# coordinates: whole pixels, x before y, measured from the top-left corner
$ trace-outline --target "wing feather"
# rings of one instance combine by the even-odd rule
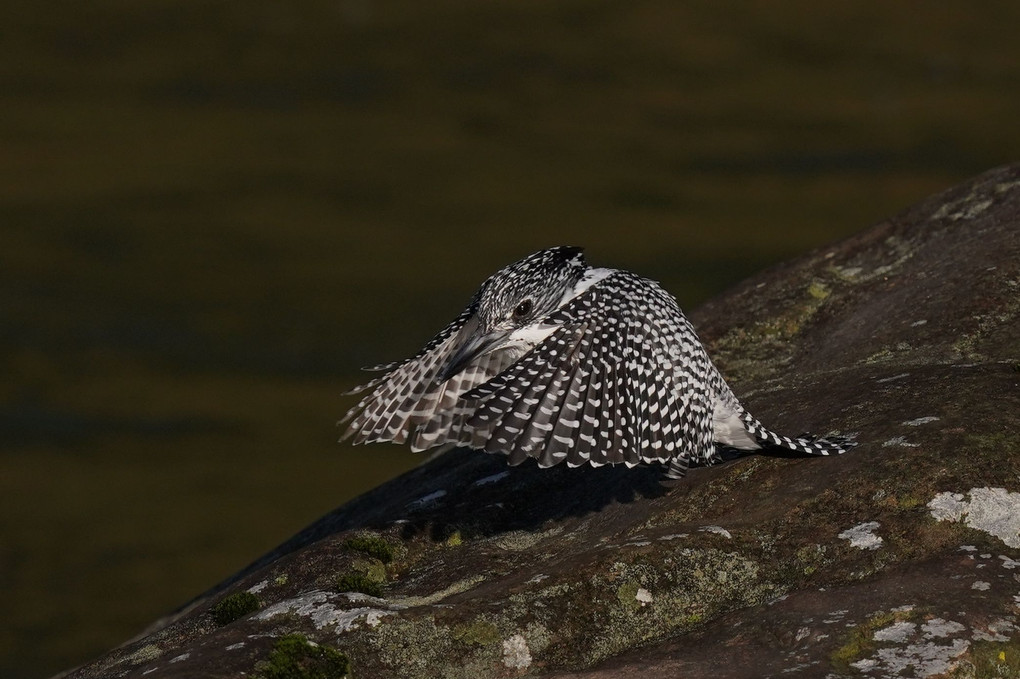
[[[390,441],[402,443],[407,439],[413,427],[426,420],[434,410],[444,390],[435,386],[435,378],[457,348],[459,336],[473,320],[478,303],[474,301],[420,350],[415,356],[395,364],[389,372],[347,393],[370,392],[340,420],[346,428],[341,440],[352,439],[353,444]]]
[[[519,361],[511,370],[504,374],[508,377],[517,376],[514,380],[496,378],[497,390],[486,398],[482,405],[468,422],[468,427],[476,431],[488,429],[493,432],[488,438],[483,448],[486,452],[510,454],[510,464],[519,464],[528,458],[526,433],[557,371],[547,360],[547,352],[543,351],[541,356],[532,356],[530,360]],[[528,385],[521,390],[520,384]],[[471,399],[470,393],[465,397]]]
[[[626,410],[620,385],[622,378],[622,363],[613,362],[605,365],[605,377],[607,381],[607,400],[602,412],[606,415],[606,443],[596,464],[616,464],[626,462],[626,447],[625,428],[627,427]]]
[[[587,385],[590,379],[590,370],[582,361],[575,361],[573,369],[566,381],[557,416],[553,428],[547,441],[543,461],[547,461],[548,465],[555,464],[564,459],[568,459],[571,452],[584,445],[578,436],[581,422],[581,412],[584,406],[582,399],[587,392]],[[578,345],[583,344],[583,333]]]
[[[599,381],[599,373],[589,364],[581,374],[580,386],[582,390],[578,397],[579,407],[577,414],[579,421],[579,426],[576,432],[575,445],[568,455],[567,464],[575,467],[588,463],[598,445],[597,431],[602,394],[601,390],[602,385]]]

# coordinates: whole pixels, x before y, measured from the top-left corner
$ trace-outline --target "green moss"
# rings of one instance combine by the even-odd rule
[[[825,300],[831,293],[830,289],[822,281],[814,281],[808,286],[807,291],[812,298],[819,300]]]
[[[463,542],[463,538],[460,531],[455,531],[446,539],[445,543],[447,546],[452,547],[460,546]]]
[[[385,583],[387,580],[387,574],[386,567],[376,559],[370,559],[366,560],[357,560],[351,564],[351,570],[364,575],[370,579],[378,583]]]
[[[348,657],[343,653],[331,647],[311,643],[301,634],[291,634],[278,639],[269,658],[256,664],[256,676],[260,679],[341,679],[350,673],[350,663]]]
[[[373,643],[380,661],[393,670],[392,677],[429,677],[448,676],[454,673],[445,670],[458,660],[455,643],[449,627],[437,624],[433,618],[426,616],[418,619],[404,619],[397,617],[390,622],[376,628]]]
[[[210,611],[213,618],[218,625],[225,625],[256,611],[262,607],[262,603],[256,595],[250,592],[244,591],[227,596],[214,606]]]
[[[794,556],[797,562],[800,566],[801,573],[807,577],[818,571],[819,567],[825,564],[826,560],[825,556],[826,550],[825,546],[818,544],[809,544],[798,549]]]
[[[337,588],[343,592],[360,592],[371,596],[378,597],[382,597],[382,583],[362,573],[355,572],[351,572],[343,575],[338,578],[336,584]]]
[[[393,559],[393,548],[388,542],[381,538],[371,535],[360,535],[348,539],[344,542],[344,546],[351,550],[360,552],[371,556],[379,560],[384,563],[390,563]]]
[[[501,640],[497,626],[488,620],[478,620],[470,624],[459,625],[454,628],[452,634],[454,638],[468,644],[485,645],[493,644]]]
[[[1012,640],[1008,642],[977,641],[972,643],[968,652],[971,668],[962,668],[967,674],[956,673],[952,676],[971,676],[979,678],[988,677],[1011,679],[1020,678],[1020,640]]]
[[[877,647],[873,637],[876,631],[898,621],[908,620],[914,615],[914,611],[894,611],[876,615],[854,628],[843,645],[835,650],[830,657],[834,668],[842,672],[850,671],[851,664],[871,653]]]
[[[125,661],[131,664],[140,664],[144,662],[149,662],[159,657],[164,652],[155,644],[147,644],[125,658]]]
[[[898,507],[901,509],[912,509],[927,504],[922,498],[912,495],[907,495],[900,498],[898,502]]]
[[[639,589],[639,584],[632,582],[628,582],[621,585],[617,588],[616,595],[618,599],[625,609],[632,611],[641,608],[641,602],[638,601],[636,596]]]

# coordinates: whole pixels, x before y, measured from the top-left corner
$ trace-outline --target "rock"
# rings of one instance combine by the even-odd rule
[[[700,308],[692,318],[716,361],[751,411],[781,432],[859,432],[860,448],[838,458],[742,457],[665,484],[658,468],[506,469],[504,459],[462,450],[443,455],[343,506],[128,644],[69,674],[73,676],[228,677],[265,673],[279,639],[296,632],[326,648],[315,657],[349,658],[356,677],[767,677],[981,675],[1020,673],[1020,323],[1020,164],[989,172],[847,240],[761,274]],[[296,649],[310,648],[299,638],[287,637]],[[214,610],[226,597],[248,591]]]

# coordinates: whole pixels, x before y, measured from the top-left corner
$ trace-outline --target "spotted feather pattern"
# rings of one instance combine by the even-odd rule
[[[507,455],[511,465],[533,458],[543,468],[565,461],[569,466],[653,463],[665,464],[668,477],[682,477],[690,464],[711,464],[717,460],[716,443],[749,449],[772,445],[813,455],[840,454],[854,445],[848,439],[804,436],[793,439],[770,431],[743,409],[710,359],[674,298],[653,282],[627,272],[585,267],[576,248],[556,248],[531,255],[487,280],[468,308],[411,359],[379,368],[388,372],[360,389],[370,391],[344,420],[355,443],[380,441],[409,442],[415,451],[451,444]],[[507,344],[475,355],[454,375],[440,379],[458,349],[479,332],[499,325],[521,299],[545,300],[535,315],[506,328]]]
[[[560,308],[545,321],[558,329],[532,351],[495,378],[462,396],[474,413],[460,432],[451,431],[451,441],[468,446],[480,431],[487,442],[485,451],[507,453],[513,463],[533,456],[544,467],[566,460],[568,465],[666,462],[677,456],[709,462],[714,449],[711,439],[710,381],[716,373],[673,298],[656,285],[627,272],[616,272]]]
[[[415,428],[432,420],[440,406],[449,404],[448,395],[456,392],[448,386],[437,388],[434,382],[442,367],[455,350],[466,327],[476,313],[477,301],[473,300],[471,304],[414,356],[401,362],[375,367],[369,369],[388,371],[384,375],[351,390],[348,395],[370,391],[341,421],[347,428],[341,440],[351,438],[354,444],[370,442],[385,442],[404,443]],[[504,365],[489,368],[492,372],[475,379],[492,378]]]

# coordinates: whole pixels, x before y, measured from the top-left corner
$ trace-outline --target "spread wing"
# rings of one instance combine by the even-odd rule
[[[566,460],[569,465],[661,462],[675,458],[707,459],[712,447],[711,415],[708,374],[713,370],[690,325],[672,297],[652,282],[621,271],[603,280],[556,311],[543,322],[559,327],[533,350],[488,381],[462,395],[462,426],[451,428],[442,442],[453,442],[489,452],[507,454],[512,465],[532,456],[544,467]]]
[[[476,311],[477,305],[473,303],[442,330],[414,356],[401,362],[369,368],[387,373],[352,390],[348,394],[369,392],[339,423],[347,427],[341,439],[353,438],[353,443],[393,441],[399,443],[405,442],[413,424],[428,416],[430,403],[437,400],[429,396],[435,391],[434,379],[457,346],[457,338]]]
[[[387,373],[364,385],[354,388],[349,394],[369,392],[339,423],[347,426],[340,441],[351,438],[354,444],[381,442],[410,443],[412,450],[421,451],[444,443],[440,439],[446,432],[463,421],[463,416],[458,407],[462,394],[488,381],[510,365],[510,355],[496,351],[479,358],[454,377],[441,384],[436,384],[436,378],[458,347],[476,328],[477,300],[473,302],[414,356],[401,362],[369,368]]]

